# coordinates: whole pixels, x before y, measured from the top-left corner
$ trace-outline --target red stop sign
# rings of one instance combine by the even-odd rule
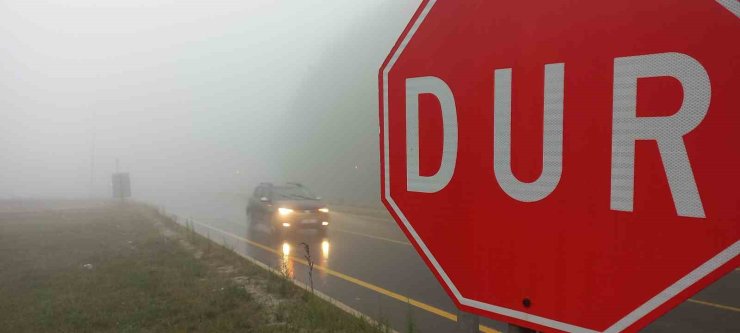
[[[740,42],[740,5],[735,1],[676,1],[670,0],[505,2],[504,1],[424,1],[380,69],[382,200],[459,308],[525,326],[551,331],[635,331],[737,266],[740,249]]]

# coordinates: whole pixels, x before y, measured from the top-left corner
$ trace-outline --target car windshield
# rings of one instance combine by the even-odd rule
[[[279,187],[274,187],[274,194],[276,198],[297,199],[301,199],[316,200],[317,198],[308,188],[299,186],[283,186]]]

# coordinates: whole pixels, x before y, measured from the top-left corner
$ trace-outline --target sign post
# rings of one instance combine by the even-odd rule
[[[507,333],[536,333],[536,331],[531,329],[516,325],[512,324],[508,324],[507,329]]]
[[[733,1],[628,0],[609,2],[582,0],[527,2],[424,0],[379,71],[381,188],[383,203],[460,310],[485,316],[537,331],[597,332],[635,332],[739,265],[740,241],[740,149],[740,62],[740,7]]]
[[[458,311],[457,318],[458,333],[479,333],[479,328],[480,322],[479,317],[475,314],[463,311]]]

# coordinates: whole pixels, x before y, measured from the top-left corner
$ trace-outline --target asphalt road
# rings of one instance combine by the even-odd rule
[[[344,304],[378,321],[385,322],[398,332],[407,332],[410,325],[414,326],[417,332],[456,332],[456,308],[432,274],[392,220],[344,213],[332,212],[328,235],[324,237],[306,232],[286,236],[270,235],[262,225],[250,228],[244,212],[246,199],[223,195],[210,198],[203,196],[158,202],[168,213],[177,215],[181,223],[189,218],[197,231],[215,241],[226,244],[242,254],[276,269],[287,269],[294,279],[309,285],[308,270],[303,243],[307,244],[314,264],[313,283],[315,289]],[[736,269],[716,283],[693,297],[647,327],[644,331],[659,333],[740,332],[740,271]],[[506,331],[506,324],[481,318],[481,330],[485,332]]]

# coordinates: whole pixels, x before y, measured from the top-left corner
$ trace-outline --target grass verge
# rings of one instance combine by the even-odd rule
[[[233,252],[190,231],[148,207],[135,204],[108,204],[90,208],[0,213],[0,332],[385,332],[387,328],[353,316],[291,283],[286,277],[273,274],[248,262]]]

